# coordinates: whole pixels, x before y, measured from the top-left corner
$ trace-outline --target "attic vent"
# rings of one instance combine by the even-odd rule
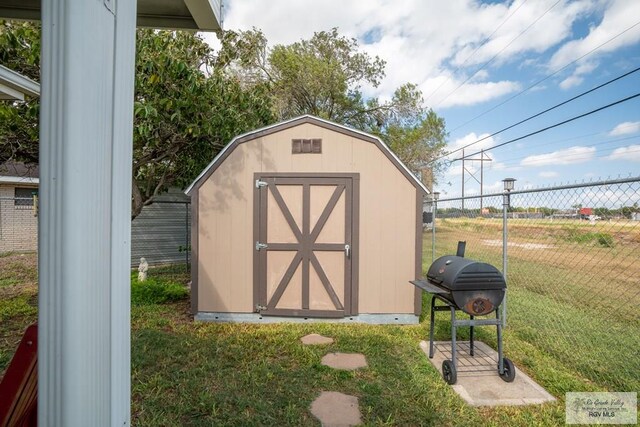
[[[292,154],[302,154],[307,153],[318,154],[322,153],[322,139],[292,139]]]

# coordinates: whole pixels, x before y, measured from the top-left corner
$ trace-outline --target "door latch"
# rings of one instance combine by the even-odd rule
[[[256,242],[255,248],[259,251],[259,250],[268,248],[268,245],[260,242]]]
[[[259,189],[260,188],[268,186],[268,183],[259,179],[258,178],[255,182],[255,187]]]
[[[347,258],[351,258],[350,257],[351,248],[349,244],[345,244],[344,251],[345,249],[345,254]]]

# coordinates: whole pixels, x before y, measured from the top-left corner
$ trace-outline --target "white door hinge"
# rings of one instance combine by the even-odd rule
[[[258,178],[255,182],[255,187],[259,189],[260,188],[268,186],[268,183],[259,179]]]
[[[255,248],[259,251],[259,250],[268,248],[268,245],[260,242],[256,242]]]

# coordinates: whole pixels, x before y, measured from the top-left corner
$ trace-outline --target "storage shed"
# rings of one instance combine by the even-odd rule
[[[235,137],[216,157],[186,191],[192,201],[192,308],[196,320],[265,322],[328,319],[335,321],[378,323],[416,323],[421,309],[421,293],[408,281],[422,277],[422,207],[426,188],[380,139],[369,134],[311,116],[303,116]]]

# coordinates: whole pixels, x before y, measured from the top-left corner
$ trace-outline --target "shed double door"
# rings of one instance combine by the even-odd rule
[[[354,197],[354,183],[357,194],[357,176],[317,175],[306,175],[276,174],[272,175],[256,174],[254,235],[256,239],[256,255],[254,259],[254,299],[256,310],[264,315],[311,317],[342,317],[357,314],[357,279],[354,275],[357,253],[356,219],[357,201]]]

